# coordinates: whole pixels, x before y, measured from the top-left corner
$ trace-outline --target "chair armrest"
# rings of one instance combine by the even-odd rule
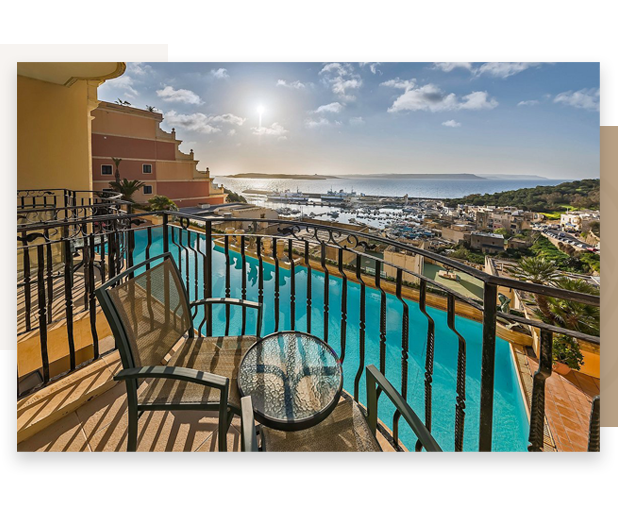
[[[375,436],[377,427],[378,400],[377,393],[378,385],[391,401],[407,422],[420,441],[422,445],[427,451],[438,452],[442,450],[429,431],[421,420],[401,395],[374,365],[370,365],[366,369],[367,397],[367,421],[371,431]]]
[[[257,440],[254,415],[251,396],[246,396],[241,399],[241,449],[245,452],[255,452],[259,451]]]
[[[119,381],[142,378],[163,378],[195,383],[213,388],[218,389],[225,393],[226,401],[229,387],[229,379],[225,377],[207,372],[183,367],[165,366],[149,366],[147,367],[133,368],[123,369],[114,376],[114,380]]]
[[[262,322],[262,304],[257,302],[247,300],[232,298],[207,298],[205,299],[197,300],[189,304],[190,309],[199,305],[211,306],[215,304],[235,305],[257,310],[256,336],[260,336]],[[193,317],[195,317],[194,313]]]

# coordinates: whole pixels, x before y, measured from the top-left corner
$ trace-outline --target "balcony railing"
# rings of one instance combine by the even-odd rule
[[[424,366],[424,420],[430,431],[435,402],[432,396],[436,342],[436,326],[428,307],[441,300],[447,313],[447,324],[459,343],[452,361],[456,364],[453,443],[455,451],[462,451],[466,417],[466,338],[459,332],[456,314],[464,309],[482,324],[482,341],[478,441],[479,451],[491,451],[494,420],[496,339],[498,322],[510,322],[540,332],[539,367],[533,379],[528,450],[537,452],[544,449],[545,383],[552,374],[552,337],[557,333],[599,345],[599,338],[498,310],[498,287],[503,287],[598,306],[600,297],[491,275],[437,254],[378,236],[308,222],[242,218],[201,218],[173,212],[131,214],[122,212],[81,214],[68,212],[68,216],[18,224],[18,339],[37,340],[39,365],[35,372],[18,369],[18,397],[35,390],[103,355],[100,336],[104,321],[94,294],[96,287],[125,268],[164,251],[174,252],[191,298],[212,298],[217,278],[223,280],[222,295],[229,296],[234,288],[246,300],[249,274],[255,275],[258,302],[269,296],[264,289],[265,275],[274,276],[271,324],[275,331],[296,327],[298,307],[305,312],[303,331],[318,327],[326,341],[338,342],[345,373],[346,360],[356,366],[352,394],[358,401],[360,383],[367,356],[368,337],[378,344],[379,368],[385,373],[387,349],[387,293],[391,293],[401,305],[400,368],[401,394],[409,400],[408,375],[411,339],[423,341],[424,358],[412,358]],[[469,298],[433,279],[385,261],[377,251],[393,246],[479,280],[483,287],[482,301]],[[415,329],[410,329],[410,310],[406,300],[415,299],[428,324],[426,334],[415,336]],[[592,407],[589,449],[598,449],[599,399]],[[352,312],[358,325],[358,349],[346,347]],[[379,311],[367,312],[366,290],[373,287],[379,292]],[[340,277],[340,307],[330,307],[332,287],[329,277]],[[65,359],[51,353],[51,334],[64,340]],[[312,283],[312,270],[324,275],[323,292],[318,295]],[[329,329],[330,313],[341,316],[338,337]],[[393,442],[399,447],[399,414],[392,415]],[[279,279],[283,267],[289,272],[289,285],[283,297]],[[38,191],[35,197],[40,209],[50,202],[48,191]],[[305,269],[304,301],[298,295],[299,269]],[[213,335],[212,314],[206,314],[203,335]],[[358,307],[347,297],[352,284],[359,290]],[[312,311],[318,299],[323,317],[317,325]],[[33,387],[26,387],[24,380],[35,374],[41,378]],[[216,253],[223,254],[224,263],[212,261]],[[67,190],[61,196],[65,203],[72,197]],[[226,315],[226,335],[229,331],[230,314]],[[280,318],[283,305],[289,318]],[[345,357],[349,350],[355,351],[352,359]],[[246,314],[242,314],[242,330],[246,324]]]

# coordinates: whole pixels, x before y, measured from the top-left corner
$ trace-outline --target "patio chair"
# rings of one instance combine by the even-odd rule
[[[426,451],[436,452],[443,451],[420,419],[404,399],[377,368],[372,365],[366,368],[367,395],[368,401],[366,418],[361,406],[349,396],[344,395],[333,412],[324,421],[313,427],[302,431],[286,432],[269,428],[264,426],[260,426],[261,449],[258,445],[257,434],[254,417],[251,396],[241,398],[241,427],[242,431],[241,444],[242,451],[305,452],[378,452],[382,450],[376,438],[378,406],[378,387],[388,397],[419,439],[422,446]]]
[[[227,451],[226,434],[234,414],[240,414],[240,398],[236,382],[238,367],[246,351],[260,336],[262,311],[261,304],[240,299],[214,298],[190,302],[177,267],[170,253],[165,253],[126,270],[103,285],[95,293],[112,330],[121,358],[123,369],[113,377],[118,381],[125,381],[128,401],[128,451],[135,451],[137,447],[138,418],[145,411],[192,410],[219,410],[219,451]],[[213,304],[235,305],[257,310],[256,331],[254,336],[226,337],[197,336],[193,320],[200,305],[207,306]]]

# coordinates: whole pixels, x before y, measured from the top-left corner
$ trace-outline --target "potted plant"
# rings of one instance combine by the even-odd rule
[[[574,338],[563,335],[559,335],[553,338],[553,370],[557,373],[564,376],[573,370],[579,371],[584,362],[579,345]]]

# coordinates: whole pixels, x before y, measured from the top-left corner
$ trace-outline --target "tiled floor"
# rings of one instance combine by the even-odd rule
[[[554,372],[546,381],[546,418],[558,451],[587,451],[587,441],[592,400],[600,391],[599,380],[577,372],[573,371],[564,377]],[[538,367],[538,360],[528,357],[530,372],[534,373]]]
[[[94,451],[101,452],[126,451],[127,441],[127,408],[125,387],[122,383],[84,405],[54,424],[18,445],[18,451]],[[167,412],[145,412],[139,420],[138,451],[151,451],[155,452],[172,451],[177,452],[186,451],[199,452],[218,451],[217,412],[177,411]],[[240,419],[235,417],[227,434],[228,451],[240,451]],[[394,451],[383,436],[378,434],[378,439],[384,451]]]

